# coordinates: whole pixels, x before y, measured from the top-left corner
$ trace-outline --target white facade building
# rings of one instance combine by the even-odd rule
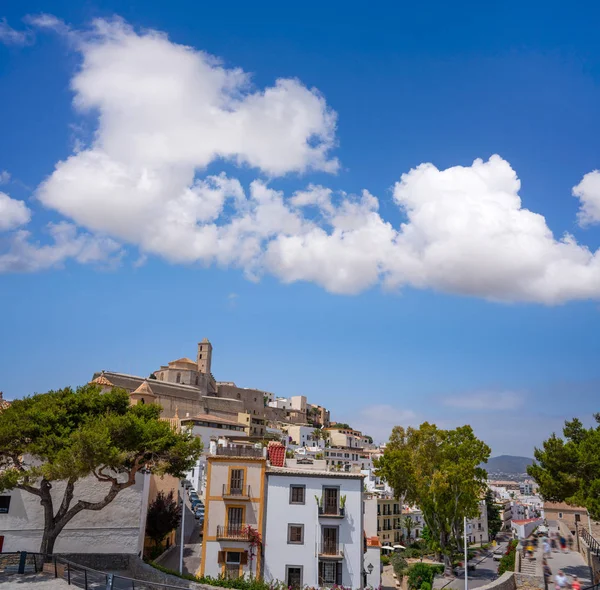
[[[57,538],[54,549],[56,553],[114,553],[137,554],[143,550],[150,476],[139,474],[135,485],[119,493],[113,501],[100,511],[85,510],[76,515],[66,526]],[[11,500],[4,500],[3,505],[9,504],[7,511],[0,513],[0,551],[7,552],[25,551],[37,553],[40,549],[44,526],[44,512],[38,497],[25,491],[15,489],[0,496]],[[72,506],[80,499],[94,502],[102,499],[106,494],[110,484],[99,482],[95,477],[89,477],[76,482]],[[61,482],[53,482],[52,495],[56,511],[62,500],[65,484]]]
[[[325,449],[325,442],[322,438],[317,439],[314,434],[315,429],[313,426],[297,425],[290,424],[283,427],[287,433],[288,437],[288,441],[287,446],[291,449],[302,447],[318,447],[321,449]]]
[[[288,586],[303,586],[318,587],[340,585],[350,588],[361,588],[366,584],[363,577],[364,561],[362,475],[358,473],[336,473],[310,469],[293,469],[282,467],[267,468],[264,573],[265,582],[281,580]],[[320,505],[314,499],[319,497]]]

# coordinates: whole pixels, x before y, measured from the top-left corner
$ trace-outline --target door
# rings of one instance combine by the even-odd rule
[[[232,507],[228,509],[228,534],[240,534],[243,526],[243,508],[236,508]]]
[[[234,494],[238,495],[242,493],[243,485],[243,479],[244,471],[241,469],[232,469],[231,471],[230,490],[230,494]]]
[[[0,553],[2,553],[3,548],[4,536],[0,536]]]
[[[323,527],[322,532],[322,543],[323,547],[322,550],[322,554],[327,555],[337,555],[338,551],[338,527]]]
[[[324,488],[324,514],[338,514],[338,508],[339,504],[338,499],[338,488]]]

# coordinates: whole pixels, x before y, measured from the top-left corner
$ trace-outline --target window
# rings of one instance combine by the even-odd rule
[[[342,585],[342,562],[335,562],[321,561],[319,564],[319,585],[331,585],[333,584]]]
[[[290,485],[290,504],[305,504],[305,485]]]
[[[202,359],[202,355],[201,352],[198,356],[199,359]]]
[[[304,524],[288,524],[288,544],[303,544],[303,538]]]
[[[559,519],[562,519],[563,518],[563,514],[564,513],[560,512],[558,514]]]
[[[323,490],[324,501],[323,510],[323,514],[333,514],[337,515],[339,512],[339,488],[325,487]]]
[[[228,510],[228,530],[231,532],[239,531],[243,526],[243,508],[237,507],[230,507]]]
[[[244,480],[244,473],[243,469],[232,469],[230,477],[230,493],[235,494],[241,494],[243,488]]]
[[[286,566],[286,581],[288,588],[298,589],[303,587],[302,580],[302,566]]]
[[[226,551],[226,563],[231,564],[240,564],[241,562],[241,552]]]
[[[176,383],[180,383],[181,381],[181,373],[177,373],[176,378]]]
[[[11,496],[0,496],[0,514],[5,514],[9,512],[10,503],[11,499]]]
[[[199,377],[200,376],[196,375],[195,380],[195,385],[198,385],[199,383]]]

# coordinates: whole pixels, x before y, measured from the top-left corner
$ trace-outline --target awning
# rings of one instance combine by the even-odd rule
[[[399,545],[395,545],[394,544],[393,549],[404,549],[407,547],[397,544]]]
[[[389,546],[382,546],[381,549],[382,551],[386,550],[384,551],[393,551],[393,548]]]

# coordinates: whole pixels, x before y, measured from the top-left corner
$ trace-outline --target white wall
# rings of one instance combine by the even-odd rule
[[[267,508],[266,512],[264,577],[267,582],[276,580],[285,581],[286,565],[303,567],[303,585],[318,587],[318,548],[321,541],[321,526],[339,526],[339,543],[344,546],[344,554],[342,574],[342,584],[347,587],[358,588],[362,586],[361,574],[363,565],[362,478],[327,476],[280,475],[270,473],[267,477]],[[345,518],[319,518],[317,505],[314,495],[321,496],[323,486],[340,486],[340,495],[346,495]],[[290,523],[304,524],[304,541],[302,545],[288,544],[288,527]],[[290,485],[305,485],[305,505],[290,504]]]
[[[378,590],[381,583],[381,568],[382,568],[380,559],[381,555],[381,547],[368,547],[367,552],[364,558],[364,566],[367,573],[366,582],[366,587]],[[369,564],[373,566],[372,573],[368,573]]]
[[[119,553],[136,554],[142,550],[143,536],[139,531],[145,527],[146,511],[148,490],[147,479],[140,474],[135,485],[119,493],[115,499],[101,511],[85,510],[76,515],[59,535],[55,545],[55,553]],[[8,514],[0,514],[0,536],[4,536],[3,552],[24,551],[39,552],[43,532],[44,516],[39,497],[21,490],[15,490],[2,494],[12,496]],[[90,501],[97,501],[103,498],[110,485],[98,482],[95,478],[91,477],[76,483],[72,506],[79,499]],[[55,513],[59,508],[65,485],[57,481],[53,486],[52,494]]]

